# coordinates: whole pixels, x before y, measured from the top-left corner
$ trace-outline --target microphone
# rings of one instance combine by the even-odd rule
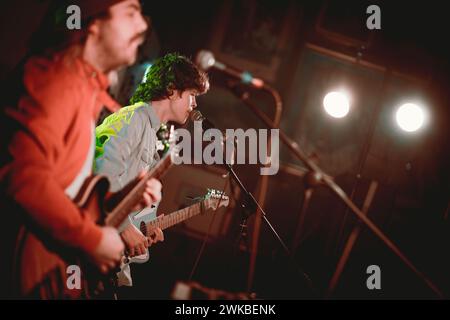
[[[265,84],[263,80],[258,78],[253,77],[248,71],[241,71],[231,67],[223,63],[216,60],[212,52],[206,50],[202,50],[197,53],[196,59],[196,64],[202,69],[206,71],[210,68],[214,68],[236,78],[240,79],[242,83],[251,85],[256,88],[262,88]]]
[[[192,121],[202,121],[202,129],[205,131],[209,129],[214,129],[216,128],[214,124],[210,122],[207,118],[203,116],[201,112],[197,110],[193,110],[190,115],[191,122]]]
[[[234,164],[235,150],[234,141],[230,139],[225,133],[220,130],[216,128],[216,126],[205,117],[203,115],[199,110],[193,110],[190,114],[191,121],[202,121],[202,131],[206,131],[209,129],[215,129],[220,131],[221,135],[221,142],[223,149],[227,144],[227,150],[225,154],[223,154],[224,160],[223,158],[223,163],[227,165]],[[231,152],[229,155],[228,150],[231,146]],[[211,140],[211,137],[207,138]]]

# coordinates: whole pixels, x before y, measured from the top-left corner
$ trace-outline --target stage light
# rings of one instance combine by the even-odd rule
[[[350,107],[349,100],[346,94],[339,92],[335,91],[333,92],[329,92],[324,98],[323,103],[325,111],[331,116],[335,118],[340,118],[344,117],[348,114]]]
[[[396,119],[397,123],[402,130],[409,132],[413,132],[419,129],[423,126],[425,118],[425,114],[423,108],[415,104],[411,103],[406,103],[399,107],[396,113]]]

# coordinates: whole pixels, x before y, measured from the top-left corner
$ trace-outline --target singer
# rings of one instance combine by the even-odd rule
[[[187,57],[174,53],[170,53],[159,59],[148,70],[145,82],[141,83],[131,99],[132,105],[123,108],[109,116],[96,129],[96,150],[95,169],[96,173],[106,175],[111,181],[111,192],[120,189],[137,176],[143,170],[151,169],[158,162],[159,158],[157,151],[157,131],[161,125],[169,121],[184,124],[193,110],[196,106],[196,96],[207,92],[209,85],[207,75],[196,67]],[[119,229],[129,252],[139,255],[143,254],[146,248],[152,244],[152,240],[147,238],[132,224],[128,222]],[[129,265],[118,276],[120,285],[132,286]],[[157,240],[163,240],[163,233],[159,228]],[[142,214],[154,214],[157,209]]]

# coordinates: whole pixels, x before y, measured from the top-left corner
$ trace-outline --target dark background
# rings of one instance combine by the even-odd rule
[[[145,64],[166,53],[176,51],[193,58],[200,49],[209,49],[224,62],[249,71],[267,80],[280,94],[283,100],[282,129],[299,144],[303,151],[314,158],[361,207],[371,182],[376,181],[379,187],[367,214],[446,295],[450,295],[449,230],[449,84],[450,78],[447,13],[442,2],[376,1],[248,1],[144,1],[144,12],[151,17],[153,31],[136,66],[125,71],[122,82],[113,94],[125,105],[134,86],[142,74]],[[253,290],[259,298],[300,298],[323,297],[350,231],[358,222],[325,187],[315,189],[301,229],[301,238],[292,259],[288,259],[268,228],[262,225]],[[431,290],[376,238],[363,228],[332,298],[435,298]],[[202,217],[165,231],[165,242],[152,248],[151,262],[134,267],[134,288],[127,291],[124,297],[168,299],[177,281],[187,281],[208,228],[209,219]],[[203,254],[192,280],[206,287],[231,292],[246,292],[249,254],[245,247],[237,245],[240,217],[238,187],[228,193],[236,194],[229,211],[217,215]],[[304,192],[302,164],[291,157],[285,147],[281,147],[282,167],[277,175],[270,177],[265,209],[269,219],[290,248],[299,223],[299,214]],[[3,4],[1,24],[0,80],[4,80],[26,52],[29,38],[39,24],[49,1],[17,1]],[[261,121],[226,88],[227,78],[215,71],[210,71],[211,90],[198,99],[199,109],[220,128],[265,128]],[[197,196],[206,186],[220,188],[225,182],[220,168],[188,165],[175,168],[164,180],[164,189],[189,190]],[[394,110],[403,99],[418,99],[426,106],[431,116],[430,123],[422,130],[410,135],[400,132],[392,122]],[[323,112],[321,102],[325,93],[335,86],[344,86],[352,95],[351,111],[347,117],[338,121],[329,119]],[[237,171],[250,191],[256,192],[259,178],[257,166],[236,166]],[[366,27],[366,7],[377,3],[381,9],[381,30],[368,31]],[[366,286],[366,268],[373,264],[380,266],[382,290],[369,291]],[[250,89],[251,96],[265,112],[273,116],[271,96]],[[175,191],[165,198],[161,210],[167,212],[187,204]],[[310,291],[299,268],[308,274],[315,288]],[[252,236],[253,218],[249,219],[249,242]]]

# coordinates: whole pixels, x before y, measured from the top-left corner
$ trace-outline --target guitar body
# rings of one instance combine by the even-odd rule
[[[146,236],[146,224],[156,219],[156,213],[159,205],[154,205],[154,206],[147,208],[139,212],[134,214],[130,214],[131,220],[134,226],[140,230]],[[147,262],[150,258],[148,249],[146,249],[146,253],[142,255],[131,257],[126,257],[126,264],[136,263],[141,264]]]
[[[47,236],[34,225],[26,223],[19,228],[14,255],[13,276],[13,289],[18,297],[24,297],[42,299],[76,299],[91,298],[96,296],[97,284],[100,274],[96,267],[89,263],[81,252],[72,248],[57,243]],[[74,202],[81,208],[89,212],[90,218],[97,223],[104,221],[104,213],[101,205],[109,187],[109,183],[105,177],[93,176],[86,180]],[[67,285],[68,281],[72,284],[73,280],[68,278],[75,272],[67,267],[72,266],[79,266],[81,273],[81,284],[80,288]]]

